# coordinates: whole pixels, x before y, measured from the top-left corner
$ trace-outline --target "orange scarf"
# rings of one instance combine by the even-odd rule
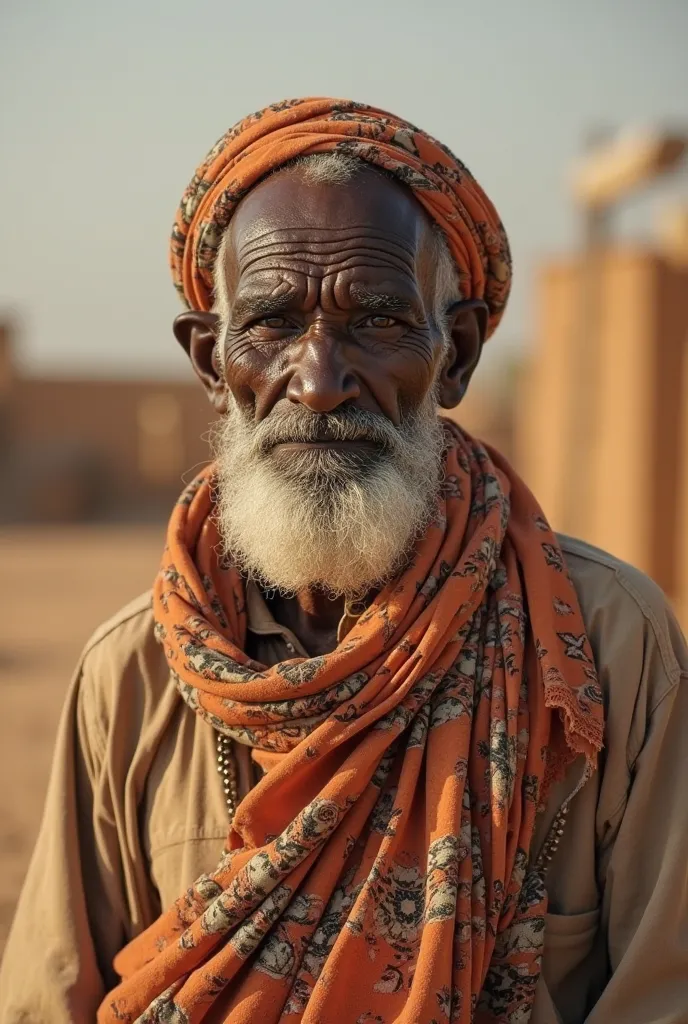
[[[217,557],[218,534],[212,516],[212,469],[204,473],[185,491],[172,516],[162,566],[155,587],[156,629],[184,701],[215,728],[245,744],[283,755],[238,807],[218,869],[198,879],[177,902],[118,955],[114,964],[125,980],[102,1003],[97,1020],[105,1022],[307,1022],[311,1024],[451,1022],[527,1020],[540,971],[546,903],[545,883],[529,857],[536,815],[550,784],[580,754],[592,772],[602,740],[603,718],[600,692],[579,606],[559,546],[532,496],[505,462],[447,422],[448,451],[436,518],[416,547],[407,570],[383,590],[333,653],[312,659],[294,658],[269,668],[251,661],[243,652],[246,630],[243,581],[237,571]]]

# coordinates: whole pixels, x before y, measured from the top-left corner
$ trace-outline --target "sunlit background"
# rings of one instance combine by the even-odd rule
[[[121,1],[109,5],[83,1],[5,0],[0,11],[0,560],[3,599],[0,620],[0,771],[0,946],[5,934],[38,825],[59,709],[80,648],[97,624],[151,583],[161,549],[164,520],[182,483],[205,458],[209,408],[170,332],[178,304],[167,270],[167,238],[180,193],[210,145],[238,118],[279,98],[310,94],[349,97],[392,110],[442,139],[468,164],[493,199],[510,233],[516,270],[512,300],[458,418],[467,428],[502,449],[523,473],[555,524],[639,565],[664,587],[685,623],[688,609],[688,343],[688,5],[685,0],[533,0],[484,4],[366,0],[319,4]]]

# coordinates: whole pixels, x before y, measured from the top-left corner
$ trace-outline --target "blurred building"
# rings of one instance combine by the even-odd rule
[[[193,382],[138,380],[47,378],[19,374],[15,360],[16,338],[10,324],[0,325],[0,458],[4,484],[0,497],[0,519],[5,521],[38,522],[105,520],[154,520],[166,517],[188,474],[208,460],[207,436],[212,414],[200,384]]]
[[[530,371],[524,375],[516,426],[515,459],[555,528],[582,538],[632,563],[653,577],[673,600],[683,618],[688,618],[688,303],[688,263],[660,249],[612,247],[595,256],[594,281],[590,281],[590,268],[582,257],[550,262],[540,273],[537,301],[539,320]]]
[[[0,495],[0,522],[141,521],[165,520],[184,483],[209,457],[207,437],[213,413],[200,384],[191,374],[188,381],[81,379],[27,376],[20,373],[15,362],[17,339],[10,324],[0,325],[0,464],[4,486]],[[457,418],[469,430],[510,455],[512,448],[512,403],[501,385],[475,384],[461,407]]]

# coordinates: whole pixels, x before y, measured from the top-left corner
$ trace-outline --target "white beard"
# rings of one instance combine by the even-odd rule
[[[248,575],[266,587],[290,595],[307,588],[319,588],[333,597],[356,597],[384,584],[402,569],[414,543],[433,515],[442,471],[444,439],[433,390],[418,411],[405,417],[398,428],[386,416],[345,408],[330,414],[312,414],[302,406],[280,403],[260,424],[245,416],[231,397],[231,407],[217,428],[213,441],[218,470],[217,519],[226,554]],[[343,440],[368,439],[380,446],[358,453],[328,449],[288,451],[273,447],[278,441],[313,441],[324,428]]]

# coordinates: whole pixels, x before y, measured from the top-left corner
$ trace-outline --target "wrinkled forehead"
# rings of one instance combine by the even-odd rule
[[[432,228],[427,215],[408,189],[366,169],[347,183],[339,184],[305,182],[297,169],[290,168],[263,181],[241,201],[232,219],[227,243],[228,277],[240,276],[268,246],[274,251],[283,247],[286,255],[295,244],[310,246],[314,252],[323,247],[355,244],[359,239],[363,245],[373,245],[382,254],[387,251],[412,268],[432,235]]]

